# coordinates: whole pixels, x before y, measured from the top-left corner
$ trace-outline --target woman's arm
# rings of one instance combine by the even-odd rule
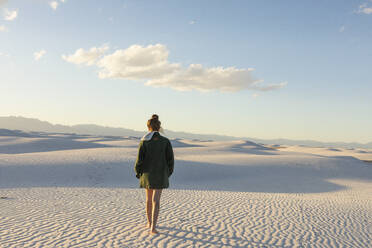
[[[168,176],[171,176],[174,170],[174,155],[171,143],[170,142],[169,140],[168,143],[166,151],[166,158],[168,166],[168,170],[169,172]]]
[[[136,177],[139,179],[142,173],[142,169],[145,157],[145,148],[143,144],[143,141],[141,141],[139,145],[139,149],[137,158],[134,169],[136,173]]]

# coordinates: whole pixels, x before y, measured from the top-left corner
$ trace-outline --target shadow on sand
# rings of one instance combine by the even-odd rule
[[[0,131],[0,154],[16,154],[40,152],[44,152],[68,150],[111,147],[117,147],[138,148],[139,138],[131,137],[107,136],[80,135],[74,134],[48,133],[47,135],[43,135],[43,133],[35,133],[31,134],[27,133],[13,131],[10,133],[3,130],[3,134],[8,134],[8,136],[2,137]],[[198,147],[199,145],[188,144],[179,140],[170,140],[174,148]],[[132,140],[136,142],[131,143],[120,144],[116,143],[112,145],[108,144],[98,143],[101,142],[124,141],[129,141]],[[28,138],[25,142],[23,139],[20,143],[13,142],[20,138]]]
[[[372,181],[372,166],[366,166],[366,163],[356,159],[351,163],[346,159],[331,158],[333,163],[331,166],[310,166],[307,164],[293,164],[279,165],[275,164],[261,165],[220,165],[205,163],[198,163],[186,161],[178,161],[177,171],[171,180],[178,183],[173,186],[179,188],[217,190],[245,192],[282,193],[316,193],[336,191],[345,189],[345,186],[336,184],[329,181],[329,179],[350,179],[368,181]],[[325,159],[324,163],[330,163]],[[182,184],[182,182],[187,182],[187,184]]]
[[[40,139],[31,139],[30,142],[15,144],[0,145],[0,154],[14,154],[29,153],[40,152],[59,151],[64,150],[83,149],[94,148],[113,147],[109,145],[91,142],[83,141],[79,141],[71,139],[59,138],[42,138]]]
[[[297,163],[284,165],[271,164],[257,165],[226,165],[185,161],[180,160],[176,161],[175,171],[170,180],[171,189],[209,190],[224,191],[251,192],[280,193],[316,193],[336,191],[344,189],[346,187],[330,182],[329,179],[351,179],[372,181],[372,166],[364,162],[354,159],[351,164],[346,158],[340,159],[331,158],[333,164],[320,167]],[[82,164],[24,165],[8,165],[0,163],[0,188],[25,187],[51,187],[55,186],[68,187],[115,187],[138,188],[138,181],[135,177],[133,169],[134,161],[127,161],[112,163],[105,163],[93,160]],[[330,160],[324,159],[325,164]]]

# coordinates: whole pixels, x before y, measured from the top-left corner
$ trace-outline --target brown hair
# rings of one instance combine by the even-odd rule
[[[159,120],[159,116],[155,114],[153,114],[151,118],[147,122],[147,127],[153,131],[159,131],[161,127],[161,122]]]

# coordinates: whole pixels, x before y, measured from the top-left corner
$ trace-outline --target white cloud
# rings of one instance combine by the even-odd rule
[[[372,7],[370,7],[366,8],[368,7],[364,8],[361,10],[362,13],[367,14],[372,14]]]
[[[78,49],[75,54],[63,57],[66,61],[77,64],[95,65],[100,68],[99,75],[100,78],[114,78],[141,81],[150,86],[157,87],[168,87],[176,90],[187,91],[192,90],[205,91],[218,90],[224,92],[234,92],[247,89],[253,90],[266,91],[284,87],[286,82],[278,84],[266,85],[262,85],[263,81],[255,79],[252,75],[253,68],[242,69],[238,69],[234,67],[217,67],[207,68],[200,64],[192,64],[187,67],[183,67],[177,63],[172,63],[168,61],[169,52],[165,45],[160,44],[145,46],[133,45],[124,50],[116,50],[111,54],[104,56],[101,54],[106,50],[97,53],[97,48],[93,47],[88,52],[82,49]],[[91,54],[88,57],[87,53]]]
[[[1,56],[4,57],[9,58],[12,56],[8,53],[0,52],[0,58]]]
[[[17,18],[18,14],[18,10],[10,10],[6,8],[4,8],[3,12],[4,16],[4,20],[11,21],[15,20]]]
[[[195,24],[197,22],[194,20],[192,20],[188,23],[191,25]]]
[[[9,30],[3,25],[0,25],[0,32],[5,32]]]
[[[34,58],[36,61],[42,58],[46,53],[46,51],[44,50],[39,51],[34,53]]]
[[[97,64],[102,69],[99,73],[99,78],[119,78],[135,80],[142,80],[159,78],[172,73],[181,68],[178,64],[172,64],[168,62],[168,51],[164,45],[158,44],[145,47],[138,45],[133,45],[124,50],[117,50],[113,53],[102,58]]]
[[[60,3],[58,2],[59,1],[53,1],[49,2],[49,6],[54,10],[56,10],[58,8],[59,4],[61,3],[65,3],[67,1],[65,0],[60,0]]]
[[[104,46],[99,48],[93,46],[90,50],[78,49],[74,54],[70,55],[62,55],[62,58],[66,61],[72,63],[77,64],[94,65],[97,59],[103,55],[105,51],[109,49],[109,47],[105,45]]]
[[[357,13],[372,14],[372,6],[368,6],[368,3],[364,3],[360,5],[358,11],[356,11]]]
[[[252,71],[255,70],[251,68],[245,69],[239,69],[232,67],[222,68],[224,67],[218,67],[206,68],[199,64],[192,64],[187,68],[175,72],[175,73],[164,75],[163,77],[147,81],[145,85],[168,87],[182,91],[197,90],[202,91],[219,90],[223,92],[235,92],[246,89],[257,90],[261,90],[265,91],[277,88],[273,86],[261,86],[262,80],[257,80],[252,77]]]
[[[0,0],[0,6],[5,5],[7,2],[7,0]]]
[[[50,7],[55,10],[56,10],[59,4],[57,1],[52,1],[50,2],[49,3]]]
[[[341,33],[345,31],[345,26],[341,26],[339,29],[339,33],[340,31]]]

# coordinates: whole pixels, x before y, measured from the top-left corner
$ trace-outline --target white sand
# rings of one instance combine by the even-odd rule
[[[372,151],[363,149],[312,148],[295,146],[275,149],[244,141],[222,142],[197,142],[180,140],[173,142],[176,156],[175,172],[171,179],[171,188],[164,191],[162,197],[159,224],[159,235],[149,236],[145,227],[144,202],[144,190],[138,188],[138,181],[134,176],[133,165],[137,151],[138,140],[96,137],[55,136],[30,138],[14,137],[0,137],[0,198],[0,247],[302,247],[371,247],[372,227],[372,164],[360,160],[372,160]]]

